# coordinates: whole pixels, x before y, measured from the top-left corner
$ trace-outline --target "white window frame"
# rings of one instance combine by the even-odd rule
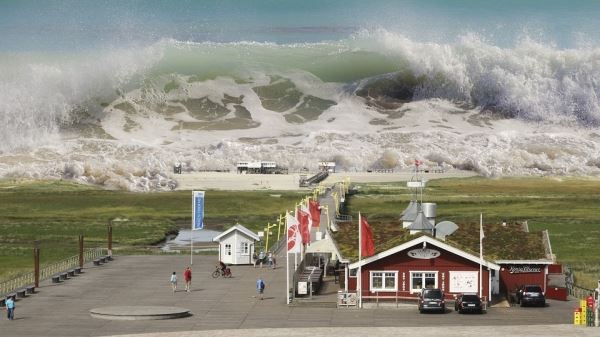
[[[249,242],[243,241],[240,246],[241,250],[241,255],[246,256],[250,254],[250,246]]]
[[[232,255],[232,244],[228,243],[227,242],[224,246],[224,254],[229,256]]]
[[[392,292],[390,291],[396,292],[398,289],[398,271],[382,270],[371,270],[369,275],[369,288],[371,292]],[[374,288],[373,283],[374,273],[381,273],[382,275],[383,280],[381,281],[384,281],[386,274],[393,274],[394,278],[394,288],[386,289],[388,288]],[[384,282],[381,283],[384,285]]]
[[[431,273],[435,274],[435,279],[434,288],[439,288],[438,280],[439,276],[439,272],[437,271],[433,271],[429,270],[429,271],[416,270],[412,270],[410,271],[409,272],[409,289],[411,294],[413,293],[417,293],[421,291],[421,289],[414,289],[413,284],[413,274],[416,273],[423,273],[422,277],[423,285],[425,285],[425,274],[427,273]]]
[[[357,278],[358,272],[358,268],[354,268],[356,269],[349,269],[349,270],[348,274],[350,278]]]

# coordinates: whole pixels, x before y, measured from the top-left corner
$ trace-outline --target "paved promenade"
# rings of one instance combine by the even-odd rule
[[[189,262],[189,256],[117,256],[114,261],[102,266],[86,266],[85,273],[56,285],[45,283],[38,289],[39,293],[17,302],[16,321],[0,320],[0,335],[5,336],[100,336],[153,333],[147,336],[333,336],[361,336],[375,333],[380,336],[431,335],[438,333],[445,336],[508,336],[512,335],[543,336],[598,336],[600,329],[571,326],[572,309],[577,303],[551,301],[548,308],[491,308],[486,315],[461,315],[451,312],[441,315],[419,315],[414,305],[406,305],[363,310],[297,306],[288,307],[285,303],[285,257],[278,257],[279,266],[275,270],[245,266],[232,266],[233,279],[214,279],[210,276],[216,261],[215,256],[198,256],[194,258],[192,292],[179,291],[173,294],[168,281],[172,270],[180,275]],[[108,306],[171,306],[187,308],[193,315],[186,318],[157,321],[115,321],[91,318],[89,309]],[[262,275],[266,282],[265,300],[255,298],[255,280]]]

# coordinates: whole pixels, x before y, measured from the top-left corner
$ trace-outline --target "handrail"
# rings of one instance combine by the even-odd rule
[[[48,264],[40,269],[40,281],[49,279],[55,274],[66,271],[75,267],[79,266],[79,255],[75,255],[54,263]],[[31,284],[35,282],[34,278],[35,278],[34,272],[27,272],[13,277],[7,280],[0,281],[0,295],[4,296],[13,292],[18,289]],[[106,248],[91,248],[84,251],[84,263],[91,261],[101,256],[105,255]]]

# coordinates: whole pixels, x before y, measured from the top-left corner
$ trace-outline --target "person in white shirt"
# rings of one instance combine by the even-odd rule
[[[173,272],[171,276],[170,281],[173,292],[174,293],[176,292],[177,286],[177,277],[176,272]]]

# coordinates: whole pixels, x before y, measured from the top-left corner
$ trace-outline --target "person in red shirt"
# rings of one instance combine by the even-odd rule
[[[594,297],[592,293],[591,292],[587,298],[586,297],[587,307],[590,308],[591,308],[592,312],[595,308],[595,301]]]
[[[184,270],[183,277],[184,275],[185,285],[186,292],[190,292],[192,276],[191,268],[189,267],[188,267]]]

